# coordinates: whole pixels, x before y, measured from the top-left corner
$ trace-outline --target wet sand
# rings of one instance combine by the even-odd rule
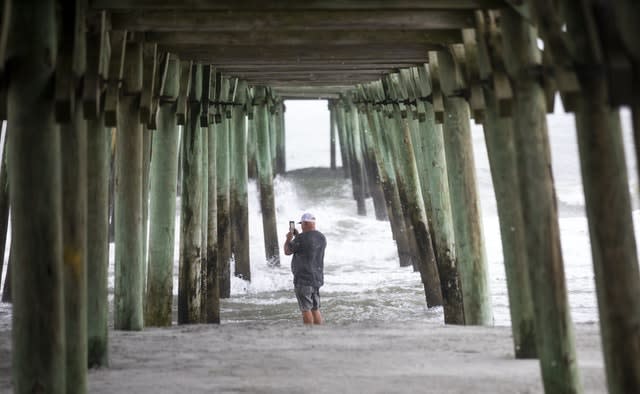
[[[141,332],[110,331],[110,367],[89,371],[89,393],[397,393],[543,393],[538,360],[515,360],[513,354],[510,327],[469,327],[445,326],[420,322],[373,322],[305,327],[299,321],[272,323],[228,323],[217,326],[200,325],[165,328],[148,328]],[[579,367],[585,393],[605,393],[606,387],[598,326],[594,324],[576,325],[576,340]],[[10,392],[10,331],[0,330],[0,393]]]

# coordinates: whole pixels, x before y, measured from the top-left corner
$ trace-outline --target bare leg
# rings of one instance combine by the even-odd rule
[[[314,322],[314,316],[312,313],[312,311],[304,311],[302,312],[303,322],[305,324],[313,324]]]
[[[323,319],[319,309],[314,309],[316,310],[311,310],[311,311],[313,318],[313,323],[318,325],[323,323]]]

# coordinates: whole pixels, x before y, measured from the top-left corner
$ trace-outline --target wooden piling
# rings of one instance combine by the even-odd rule
[[[345,178],[349,178],[351,175],[349,146],[347,136],[346,126],[345,121],[345,115],[343,105],[340,101],[334,101],[334,109],[336,121],[336,128],[338,136],[340,146],[340,150],[342,162],[343,173]]]
[[[217,143],[216,129],[212,121],[208,127],[207,139],[208,147],[208,205],[207,237],[206,269],[207,274],[206,281],[206,306],[204,311],[206,323],[220,324],[220,290],[218,258],[218,236],[217,219],[218,215],[217,204],[218,189],[217,188]]]
[[[266,103],[266,92],[264,87],[256,87],[254,102],[255,130],[257,134],[257,162],[261,209],[263,222],[263,228],[265,244],[265,255],[268,265],[276,266],[280,264],[278,236],[277,231],[275,205],[273,186],[273,180],[270,153],[269,126],[269,119],[270,115]]]
[[[284,118],[284,104],[281,100],[277,100],[275,104],[274,103],[275,109],[274,120],[276,137],[275,156],[275,174],[284,174],[286,171],[286,140],[285,138],[286,134]]]
[[[7,154],[6,133],[2,151],[2,157],[0,160],[0,280],[4,267],[4,258],[6,250],[10,206],[9,203],[9,188],[7,164]],[[7,273],[6,278],[10,277]]]
[[[482,230],[480,207],[477,195],[474,157],[471,139],[469,106],[462,97],[449,96],[444,99],[445,109],[443,129],[447,167],[456,245],[456,253],[463,294],[465,325],[490,325],[493,321],[489,289],[487,265]],[[454,89],[453,76],[455,65],[451,54],[442,50],[438,55],[443,91],[451,95]]]
[[[201,313],[201,294],[202,244],[202,186],[203,176],[202,166],[203,162],[202,155],[202,131],[200,125],[200,119],[201,107],[200,102],[202,91],[202,65],[192,64],[190,90],[188,96],[188,113],[183,130],[183,159],[182,166],[183,170],[182,185],[180,246],[178,304],[178,324],[200,323]]]
[[[139,98],[134,92],[123,91],[119,97],[118,110],[116,148],[115,217],[115,261],[114,328],[124,330],[141,330],[143,326],[143,307],[142,216],[142,187],[143,133],[139,113]],[[133,42],[127,44],[125,67],[126,86],[135,89],[137,83],[142,84],[142,44]]]
[[[218,278],[221,298],[230,298],[230,270],[231,248],[230,207],[230,184],[229,171],[230,163],[229,140],[229,121],[223,118],[220,123],[215,123],[215,133],[217,136],[217,144],[216,148],[217,156],[217,166],[216,170],[217,176],[217,227],[218,231],[217,235],[218,251]]]
[[[588,219],[597,295],[603,351],[609,392],[619,394],[640,391],[640,364],[639,353],[640,333],[637,328],[640,317],[640,279],[631,205],[620,118],[617,110],[611,108],[612,93],[607,84],[607,80],[591,72],[590,67],[596,67],[601,62],[600,41],[594,42],[581,34],[587,27],[590,16],[576,10],[568,10],[567,28],[575,45],[578,66],[577,73],[582,93],[578,102],[576,114],[576,124],[586,208]]]
[[[77,105],[70,123],[60,125],[62,156],[62,224],[64,285],[66,346],[66,393],[83,393],[87,391],[87,265],[86,261],[87,227],[87,124],[82,111],[82,106]]]
[[[573,328],[568,306],[554,186],[551,171],[551,158],[546,119],[546,103],[543,87],[529,74],[522,72],[524,68],[540,63],[540,54],[530,25],[515,13],[506,10],[501,19],[505,65],[514,83],[515,108],[514,113],[514,131],[524,222],[527,226],[526,239],[531,291],[536,319],[536,340],[545,391],[549,393],[577,393],[582,391],[576,362]]]
[[[358,121],[361,126],[361,131],[365,168],[368,181],[369,189],[374,205],[375,216],[377,220],[383,221],[388,219],[387,209],[381,180],[380,171],[378,167],[378,161],[373,146],[371,127],[368,123],[368,120],[363,111],[358,110]]]
[[[350,157],[351,161],[350,166],[353,193],[357,206],[357,215],[366,216],[365,193],[365,171],[363,161],[362,147],[360,126],[356,107],[349,100],[345,104],[344,116],[346,128],[346,138],[348,141],[350,152]]]
[[[535,335],[535,317],[531,295],[525,238],[526,227],[524,223],[519,185],[518,162],[513,132],[513,121],[511,117],[501,119],[498,114],[498,107],[494,92],[487,87],[484,92],[486,104],[486,115],[483,127],[497,205],[503,254],[509,299],[512,333],[516,358],[537,358]]]
[[[207,285],[207,252],[208,236],[207,227],[209,210],[208,212],[208,168],[209,170],[208,161],[209,157],[208,150],[208,125],[203,126],[200,119],[200,134],[202,150],[202,168],[201,181],[202,185],[201,206],[201,233],[200,248],[201,252],[200,275],[200,318],[202,323],[206,322],[207,294],[206,295]],[[202,108],[209,104],[203,102]]]
[[[152,147],[152,138],[154,131],[148,128],[146,124],[143,124],[143,146],[142,185],[141,189],[142,197],[142,237],[143,243],[142,247],[143,277],[143,292],[146,287],[147,277],[148,271],[148,247],[149,225],[149,210],[150,188],[150,167]]]
[[[330,100],[328,106],[330,113],[329,130],[330,152],[330,168],[335,171],[336,167],[336,116],[334,106]]]
[[[425,158],[424,178],[427,183],[431,209],[427,214],[431,216],[433,224],[433,231],[432,236],[443,297],[444,320],[446,324],[465,324],[463,294],[455,247],[455,237],[447,171],[447,167],[444,146],[444,138],[442,126],[435,123],[435,116],[432,105],[424,102],[425,120],[420,125],[420,137],[422,138]]]
[[[61,198],[61,151],[59,130],[55,124],[53,82],[57,51],[55,1],[25,1],[12,3],[8,46],[12,50],[11,77],[8,82],[7,106],[8,118],[8,163],[12,217],[12,280],[13,284],[12,349],[13,389],[17,394],[38,390],[53,393],[66,393],[65,378],[65,339],[63,293]]]
[[[381,127],[380,113],[374,113],[370,106],[367,106],[366,111],[369,122],[371,126],[372,136],[374,140],[373,146],[376,151],[376,157],[380,158],[379,166],[383,190],[387,207],[388,216],[394,240],[395,240],[399,258],[400,267],[412,266],[412,254],[410,250],[407,230],[405,224],[404,217],[397,185],[395,173],[386,140],[385,135],[386,130]]]
[[[408,229],[414,235],[416,243],[416,253],[417,260],[414,265],[419,270],[425,291],[426,300],[429,307],[442,305],[442,295],[440,281],[426,215],[413,148],[411,140],[409,124],[407,118],[403,119],[399,108],[395,104],[393,114],[393,124],[396,128],[389,130],[388,134],[392,143],[392,148],[395,155],[396,171],[400,196],[405,214],[405,220],[409,221]]]
[[[111,136],[109,131],[104,126],[104,112],[95,119],[89,120],[87,126],[87,159],[87,186],[88,190],[87,209],[87,271],[87,310],[92,312],[87,314],[88,360],[89,367],[100,367],[108,365],[108,276],[109,254],[108,229],[108,186]]]
[[[251,281],[249,233],[248,196],[247,137],[246,116],[242,106],[236,105],[232,110],[231,128],[230,132],[233,141],[231,153],[233,157],[233,174],[230,186],[230,209],[232,221],[232,251],[235,263],[235,271],[233,275]],[[246,81],[239,81],[236,98],[240,104],[246,100]]]
[[[9,253],[6,272],[5,281],[2,290],[1,301],[5,303],[13,303],[12,296],[12,265],[11,246],[10,242],[9,249]]]
[[[151,160],[150,179],[150,204],[149,217],[150,221],[148,271],[145,310],[145,324],[149,326],[170,326],[172,322],[173,278],[175,239],[176,191],[178,164],[179,135],[176,120],[176,99],[178,95],[179,81],[179,61],[175,58],[171,58],[167,65],[164,89],[162,93],[165,98],[160,100],[157,117],[157,128],[154,133],[152,144],[153,156]]]

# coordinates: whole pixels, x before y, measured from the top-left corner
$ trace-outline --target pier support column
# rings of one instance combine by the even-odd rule
[[[364,110],[358,110],[358,120],[361,127],[361,132],[366,168],[366,173],[369,187],[369,191],[373,201],[375,214],[377,220],[383,221],[388,219],[387,209],[381,180],[380,170],[378,166],[378,162],[375,151],[373,147],[372,131],[371,130],[373,126],[369,124],[368,119],[364,113]]]
[[[415,238],[417,260],[414,265],[419,270],[425,290],[426,300],[429,307],[442,305],[442,295],[440,281],[426,215],[414,152],[410,134],[410,127],[407,119],[403,119],[399,108],[395,107],[393,113],[393,123],[396,128],[388,130],[397,165],[396,172],[398,179],[398,187],[409,230]]]
[[[9,184],[7,164],[7,152],[6,133],[2,151],[2,158],[0,164],[0,299],[2,290],[1,281],[1,273],[3,272],[4,258],[6,250],[10,207],[9,200]],[[9,275],[7,271],[5,281],[8,281]]]
[[[336,118],[335,107],[331,101],[329,101],[328,108],[330,112],[329,130],[330,152],[330,168],[335,171],[336,167]]]
[[[234,275],[250,282],[251,277],[249,234],[248,191],[247,144],[247,136],[246,117],[243,107],[235,105],[232,110],[231,131],[233,141],[231,154],[233,155],[233,178],[230,187],[230,209],[232,220],[232,251],[235,262],[235,270]],[[246,82],[240,81],[237,88],[237,99],[246,100]]]
[[[143,330],[143,274],[142,249],[143,245],[142,234],[142,198],[143,132],[140,120],[139,93],[123,91],[120,95],[118,105],[116,148],[115,215],[115,263],[114,328],[122,330]],[[134,86],[136,81],[142,81],[142,45],[138,43],[128,43],[126,48],[125,79],[132,81],[129,85]]]
[[[200,103],[202,91],[202,65],[192,65],[190,91],[188,97],[188,113],[183,130],[183,159],[182,163],[183,173],[182,180],[181,217],[178,306],[178,324],[188,324],[200,322],[201,312],[201,300],[202,240],[202,184],[203,180],[202,163],[202,130],[200,126],[200,116],[201,108]]]
[[[218,275],[220,298],[230,298],[230,270],[231,248],[230,205],[230,177],[229,172],[230,164],[229,141],[229,121],[223,118],[220,123],[215,124],[217,163],[216,173],[217,175],[216,183],[217,195],[217,213]]]
[[[590,67],[598,67],[600,48],[593,48],[595,44],[581,34],[586,28],[588,16],[573,8],[567,16],[567,28],[576,45],[577,61],[577,73],[582,93],[578,101],[576,119],[582,176],[593,260],[603,349],[609,393],[621,393],[640,392],[640,334],[638,327],[640,320],[640,279],[627,172],[619,112],[610,107],[609,92],[606,79],[592,72]],[[636,68],[636,78],[640,77]],[[635,90],[636,103],[638,94]],[[635,11],[640,9],[636,4]]]
[[[408,235],[404,219],[404,215],[398,190],[395,172],[390,154],[386,135],[387,129],[382,128],[381,113],[376,112],[368,106],[366,110],[367,117],[371,126],[371,130],[373,139],[373,146],[379,161],[379,166],[383,191],[387,207],[388,216],[394,240],[395,240],[399,258],[400,267],[412,266],[412,255],[409,244]]]
[[[266,93],[264,87],[256,87],[255,98],[257,104],[254,109],[255,113],[255,130],[257,134],[257,157],[258,177],[265,246],[265,255],[268,264],[276,266],[280,264],[279,249],[276,220],[275,204],[273,186],[273,172],[271,167],[269,129],[269,119],[270,115],[265,101],[266,97]]]
[[[172,320],[174,250],[175,246],[176,189],[178,165],[179,134],[176,119],[176,104],[174,100],[161,101],[159,105],[157,119],[157,128],[154,132],[150,176],[150,221],[148,274],[146,291],[145,318],[145,324],[149,326],[171,326]],[[179,61],[175,58],[169,60],[166,73],[164,94],[170,97],[178,97],[179,73]]]
[[[432,105],[425,102],[425,121],[420,123],[420,137],[422,138],[425,157],[425,178],[431,204],[431,211],[427,212],[433,223],[433,231],[432,235],[443,297],[443,304],[445,324],[465,324],[463,295],[458,264],[455,247],[455,237],[445,154],[443,130],[442,125],[435,124],[435,117]]]
[[[363,161],[362,147],[360,126],[356,107],[351,103],[347,101],[344,113],[347,137],[350,149],[350,157],[351,159],[350,168],[354,199],[356,200],[357,208],[357,215],[366,216],[366,211],[365,198],[366,194],[365,183],[365,171]]]
[[[286,134],[284,118],[284,103],[279,100],[274,104],[275,108],[274,121],[276,137],[275,156],[275,174],[284,174],[286,171]]]
[[[505,118],[499,118],[497,104],[494,92],[487,87],[484,92],[486,103],[486,117],[483,125],[486,145],[495,193],[499,218],[503,254],[509,299],[512,332],[516,358],[537,358],[535,335],[535,316],[531,294],[525,237],[525,227],[521,202],[522,198],[519,187],[518,160],[514,138],[513,121],[511,117]]]
[[[25,1],[12,2],[10,30],[8,47],[13,50],[10,66],[11,77],[8,81],[8,164],[10,184],[10,203],[12,211],[12,252],[14,261],[12,271],[13,312],[12,317],[12,349],[13,389],[15,393],[31,392],[36,389],[50,393],[66,393],[65,378],[65,327],[64,323],[62,250],[61,153],[59,129],[55,124],[53,81],[57,50],[55,9],[56,3],[52,1]]]
[[[465,325],[489,325],[493,323],[488,278],[488,270],[484,245],[480,208],[477,192],[474,157],[471,138],[469,106],[462,97],[445,97],[444,132],[445,153],[447,166],[456,245],[456,253],[463,293]],[[454,90],[452,81],[455,66],[450,53],[441,50],[438,54],[443,91],[447,93]]]
[[[87,314],[88,362],[89,367],[99,367],[108,365],[108,277],[109,252],[108,231],[108,186],[111,136],[109,131],[104,126],[104,112],[96,119],[89,120],[87,128],[88,133],[87,152],[87,176],[88,189],[87,210],[87,237],[87,310],[92,312]]]
[[[343,105],[340,101],[334,101],[334,110],[336,122],[336,128],[338,136],[340,146],[340,150],[342,162],[342,166],[345,178],[349,178],[351,176],[350,161],[350,150],[347,135],[345,119],[345,114],[344,110]]]
[[[218,233],[217,222],[218,218],[217,201],[217,143],[216,129],[212,122],[208,127],[207,139],[208,147],[208,206],[207,236],[206,270],[207,274],[206,283],[206,306],[204,311],[206,323],[220,324],[220,290],[218,256]]]
[[[87,124],[84,118],[81,104],[77,105],[70,122],[60,126],[62,157],[62,215],[63,257],[65,313],[66,347],[66,377],[67,393],[83,393],[87,391],[87,266],[86,260],[87,254],[86,246],[87,242]]]
[[[526,68],[540,63],[540,55],[531,26],[514,12],[506,10],[501,19],[504,57],[507,70],[514,83],[515,108],[514,113],[514,133],[524,222],[527,226],[526,239],[531,292],[536,318],[535,329],[538,355],[540,360],[545,393],[578,393],[582,391],[576,361],[573,327],[569,311],[560,238],[555,191],[551,170],[551,157],[546,118],[546,103],[544,91],[540,83],[522,71]]]

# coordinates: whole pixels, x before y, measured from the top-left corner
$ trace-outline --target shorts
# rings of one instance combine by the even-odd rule
[[[295,293],[298,303],[300,310],[304,312],[311,310],[316,310],[320,308],[320,301],[319,288],[317,287],[302,285],[295,285]]]

